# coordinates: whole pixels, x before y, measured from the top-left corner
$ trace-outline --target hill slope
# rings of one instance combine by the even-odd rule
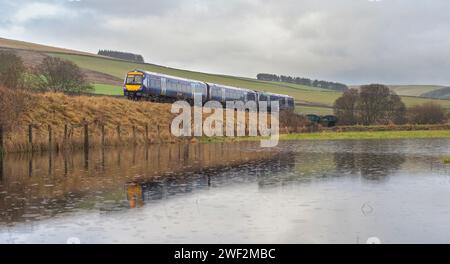
[[[331,108],[334,102],[342,93],[308,86],[286,83],[262,81],[256,79],[197,72],[172,68],[151,64],[132,63],[121,60],[109,58],[87,53],[51,47],[30,43],[0,39],[0,47],[27,50],[30,54],[22,56],[26,57],[33,53],[38,53],[45,56],[54,56],[69,60],[75,63],[83,69],[88,76],[90,81],[94,83],[96,88],[96,93],[120,95],[122,92],[121,87],[123,78],[127,71],[135,69],[140,69],[202,81],[234,86],[256,90],[263,91],[287,94],[292,96],[296,99],[297,107],[297,111],[304,114],[309,113],[327,114],[332,112]],[[400,94],[407,95],[402,97],[405,103],[409,106],[425,102],[432,101],[442,105],[445,109],[450,109],[450,100],[439,100],[415,97],[423,88],[401,86],[393,88],[398,90]],[[428,87],[426,91],[431,91],[440,87],[438,86]],[[36,57],[29,63],[36,62]]]

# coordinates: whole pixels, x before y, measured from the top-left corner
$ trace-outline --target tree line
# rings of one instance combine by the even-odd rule
[[[406,123],[417,124],[436,124],[445,123],[447,119],[444,109],[439,105],[432,102],[428,102],[420,105],[413,106],[407,109],[400,96],[386,86],[380,84],[362,85],[359,89],[352,88],[344,92],[342,96],[337,99],[334,104],[334,113],[338,119],[339,125],[351,125],[402,124]]]
[[[343,92],[349,89],[347,85],[341,83],[319,80],[312,80],[308,78],[296,77],[272,74],[262,73],[257,74],[257,80],[270,81],[281,82],[292,83],[302,85],[311,86],[315,87]]]
[[[133,62],[142,63],[144,63],[144,59],[142,55],[125,52],[116,51],[108,50],[99,50],[98,53],[98,55],[106,56],[109,57],[116,58]]]

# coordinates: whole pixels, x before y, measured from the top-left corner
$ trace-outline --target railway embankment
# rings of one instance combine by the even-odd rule
[[[26,96],[26,107],[18,114],[12,118],[16,119],[8,125],[0,124],[4,128],[0,130],[3,152],[28,152],[54,150],[58,151],[66,149],[86,149],[104,146],[120,146],[167,143],[176,143],[182,141],[198,141],[191,137],[174,137],[170,130],[170,126],[176,114],[171,114],[171,104],[140,101],[132,101],[121,98],[102,96],[73,96],[60,93],[19,93],[11,95],[11,100],[19,96]],[[294,114],[281,114],[281,133],[308,131],[312,129],[307,121]],[[226,122],[225,113],[224,114],[224,122]],[[208,116],[203,114],[204,119]]]

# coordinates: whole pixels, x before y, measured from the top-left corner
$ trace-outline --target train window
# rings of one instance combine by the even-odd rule
[[[154,84],[155,86],[153,87],[157,88],[161,88],[161,80],[154,80]]]
[[[135,84],[142,84],[143,80],[143,76],[141,75],[129,75],[127,76],[127,80],[126,84],[132,85]]]

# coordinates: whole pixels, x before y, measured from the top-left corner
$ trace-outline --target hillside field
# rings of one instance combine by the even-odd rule
[[[4,39],[0,38],[0,47],[25,50],[38,52],[47,56],[54,56],[69,60],[73,62],[83,69],[88,75],[90,81],[94,83],[95,93],[105,95],[122,95],[122,81],[127,71],[135,69],[139,69],[186,78],[262,91],[286,94],[293,96],[297,103],[296,112],[304,114],[314,113],[319,114],[331,114],[334,101],[342,94],[339,92],[308,86],[286,83],[262,81],[256,79],[215,74],[204,73],[171,68],[152,64],[139,64],[77,51],[68,50],[19,41]],[[411,85],[401,85],[390,87],[395,91],[402,96],[403,100],[408,107],[417,104],[432,101],[442,105],[445,109],[450,110],[450,100],[429,99],[425,98],[417,97],[421,93],[432,91],[441,87],[430,85],[423,86]]]

